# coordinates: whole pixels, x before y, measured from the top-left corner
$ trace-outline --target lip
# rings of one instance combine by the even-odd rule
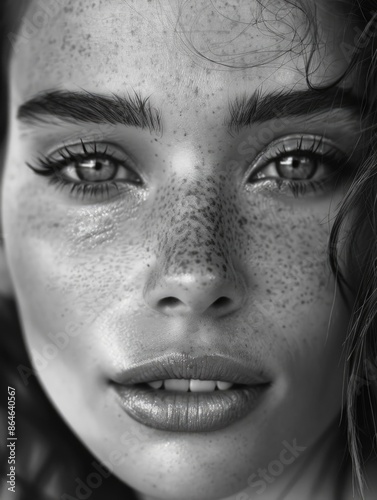
[[[207,432],[222,429],[245,417],[258,405],[262,395],[271,383],[254,364],[244,363],[226,356],[217,355],[193,357],[187,354],[175,353],[156,358],[131,367],[115,377],[112,384],[120,407],[131,417],[138,422],[156,429],[174,432]],[[182,379],[219,380],[241,385],[223,391],[203,392],[183,392],[155,389],[145,384],[151,380]]]

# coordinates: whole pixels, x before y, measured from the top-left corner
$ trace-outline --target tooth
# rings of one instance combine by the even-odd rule
[[[191,379],[190,382],[190,391],[193,392],[210,392],[215,390],[216,386],[216,381],[208,380],[210,381],[205,381],[197,379]]]
[[[163,381],[159,380],[161,381],[158,381],[148,382],[148,385],[155,389],[158,389],[162,387],[163,383]]]
[[[185,379],[169,379],[164,381],[164,386],[166,390],[171,391],[176,391],[187,392],[189,388],[189,380]]]
[[[233,383],[226,382],[222,381],[217,381],[217,386],[219,390],[226,390],[233,386]]]

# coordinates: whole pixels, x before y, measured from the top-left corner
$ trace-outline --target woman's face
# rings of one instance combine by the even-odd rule
[[[280,458],[286,443],[299,446],[295,459],[311,447],[340,411],[343,373],[342,346],[349,317],[327,265],[326,246],[336,208],[356,162],[360,127],[352,80],[344,81],[345,95],[308,91],[305,68],[312,52],[309,81],[317,85],[333,82],[347,66],[346,49],[353,41],[354,31],[345,29],[345,12],[334,11],[329,0],[315,1],[319,28],[316,48],[304,12],[284,1],[272,0],[264,10],[256,0],[223,2],[57,0],[31,3],[17,39],[10,69],[11,103],[10,135],[3,181],[2,221],[8,262],[23,325],[26,342],[45,390],[72,428],[95,455],[113,469],[117,476],[140,492],[159,498],[224,498],[244,489],[255,493],[261,470]],[[266,385],[252,389],[217,390],[199,396],[193,392],[169,392],[169,387],[154,389],[140,383],[179,378],[182,388],[195,378]],[[294,463],[267,481],[269,492],[279,489]]]

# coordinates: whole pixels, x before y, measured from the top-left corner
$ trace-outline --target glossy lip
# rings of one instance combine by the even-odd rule
[[[269,381],[260,369],[251,359],[248,363],[222,355],[217,355],[193,356],[181,353],[174,353],[155,358],[133,366],[114,377],[114,381],[119,384],[126,385],[150,382],[158,380],[175,379],[183,379],[218,380],[230,382],[235,384],[254,385],[269,383]]]
[[[154,359],[132,367],[117,376],[112,384],[117,395],[117,399],[120,406],[128,415],[138,422],[155,429],[174,432],[207,432],[222,429],[243,418],[255,408],[262,394],[271,383],[262,375],[254,367],[228,357],[216,355],[195,357],[185,354],[173,354]],[[145,384],[152,380],[183,379],[220,380],[244,385],[224,391],[216,391],[205,393],[170,391],[154,389]]]

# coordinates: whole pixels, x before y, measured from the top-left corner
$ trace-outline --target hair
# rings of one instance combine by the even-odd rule
[[[350,0],[349,18],[362,27],[360,35],[356,37],[351,49],[349,67],[331,86],[338,86],[355,68],[361,68],[359,84],[365,89],[360,105],[363,123],[363,131],[367,137],[366,159],[357,171],[335,217],[329,240],[328,251],[329,263],[341,293],[346,301],[348,292],[352,292],[351,319],[344,345],[346,361],[345,383],[346,387],[345,417],[348,439],[348,451],[354,476],[361,494],[364,488],[363,467],[367,461],[377,457],[376,441],[377,429],[375,418],[377,407],[377,281],[377,148],[375,144],[377,121],[377,15],[375,0]],[[61,457],[60,465],[54,460],[46,473],[42,474],[42,462],[39,475],[31,474],[29,481],[22,482],[26,500],[34,490],[34,497],[39,499],[56,498],[56,494],[43,496],[53,475],[58,474],[59,491],[67,491],[74,483],[74,477],[84,478],[91,469],[90,461],[94,459],[67,428],[44,394],[35,377],[26,380],[31,383],[26,390],[16,366],[32,367],[22,341],[16,305],[13,301],[4,299],[0,312],[0,328],[4,335],[0,339],[1,378],[18,389],[17,416],[21,426],[28,422],[29,434],[27,457],[31,456],[31,448],[39,450],[43,441],[50,453],[58,449]],[[30,0],[3,0],[0,6],[1,49],[0,86],[3,90],[0,106],[0,162],[7,132],[8,66],[12,48],[10,33],[17,33]],[[311,65],[314,61],[317,36],[317,25],[314,11],[309,8],[307,0],[286,0],[286,4],[305,10],[310,28],[300,41],[312,35],[312,51],[308,58],[306,72],[308,86],[314,88],[310,81]],[[106,482],[108,489],[101,488],[100,498],[125,494],[130,498],[131,493],[124,485],[112,478]],[[348,282],[346,269],[356,269],[359,277],[357,286]],[[183,40],[186,48],[190,46],[194,54],[200,55],[193,45],[191,38]],[[351,214],[353,222],[345,237],[341,237]],[[236,67],[219,61],[209,60],[224,66]],[[360,242],[369,237],[366,247]],[[342,259],[339,255],[345,250],[346,257]],[[315,88],[320,92],[330,87]],[[50,416],[47,424],[44,418],[46,414]],[[66,463],[72,464],[67,470]]]
[[[346,364],[345,382],[347,382],[345,407],[348,438],[348,450],[351,458],[353,475],[362,494],[365,487],[363,467],[366,462],[377,459],[376,443],[377,427],[375,419],[377,415],[377,342],[376,334],[377,320],[377,215],[376,207],[377,187],[376,173],[377,161],[376,135],[377,119],[377,11],[375,2],[358,0],[354,4],[354,13],[364,22],[364,30],[356,41],[347,75],[357,64],[362,68],[360,84],[364,87],[361,109],[367,141],[365,161],[360,165],[335,218],[330,235],[328,247],[329,263],[344,298],[347,290],[352,292],[354,298],[349,326],[344,345]],[[359,278],[356,286],[348,281],[342,266],[356,271]],[[340,253],[345,250],[345,265],[341,265]],[[352,226],[347,230],[346,225],[352,213],[353,219]],[[342,229],[346,230],[346,236],[341,240]]]

